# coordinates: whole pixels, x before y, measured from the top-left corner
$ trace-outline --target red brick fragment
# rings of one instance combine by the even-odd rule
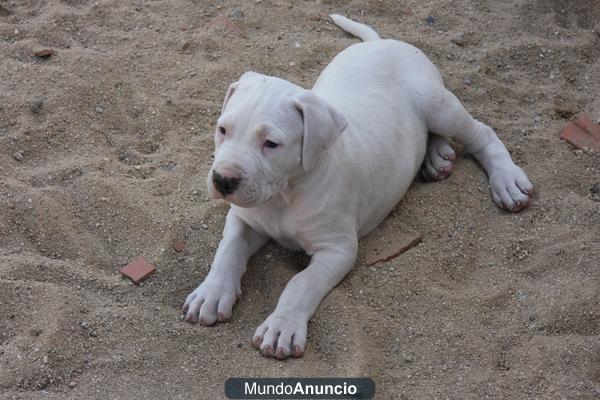
[[[55,53],[54,50],[50,49],[42,49],[35,52],[35,56],[42,58],[46,58],[51,56]]]
[[[120,273],[132,280],[136,284],[140,283],[146,279],[155,272],[155,268],[147,262],[143,256],[137,256],[131,263],[120,269]]]
[[[176,252],[180,252],[184,250],[185,248],[185,243],[182,241],[180,241],[176,240],[173,245],[173,247]]]
[[[366,249],[365,260],[365,265],[372,265],[381,261],[387,261],[398,256],[421,241],[422,235],[417,232],[409,232],[393,240],[395,241],[382,249],[368,248]]]
[[[590,118],[582,117],[575,122],[571,122],[565,126],[560,136],[563,139],[567,141],[577,148],[585,150],[592,150],[596,152],[600,152],[600,140],[595,137],[600,133],[595,130],[600,127],[594,124],[588,119]]]
[[[581,128],[586,131],[597,140],[600,141],[600,124],[594,124],[590,118],[586,116],[582,116],[575,121],[575,124],[579,126]]]

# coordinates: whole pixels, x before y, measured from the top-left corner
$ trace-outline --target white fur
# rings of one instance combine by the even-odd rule
[[[211,269],[204,282],[187,297],[184,307],[188,320],[208,325],[229,319],[235,301],[241,295],[240,283],[248,258],[271,237],[289,248],[302,249],[312,257],[309,266],[290,280],[274,311],[256,331],[253,342],[266,355],[282,358],[304,353],[307,324],[325,295],[342,280],[355,263],[358,238],[375,228],[400,200],[421,168],[430,176],[448,175],[454,155],[445,138],[456,138],[477,158],[489,176],[493,197],[500,206],[516,211],[527,205],[532,187],[523,171],[513,163],[509,154],[492,129],[471,117],[452,93],[446,89],[436,68],[420,50],[398,40],[381,40],[371,28],[339,16],[331,16],[336,24],[370,42],[354,44],[338,54],[322,73],[310,92],[283,80],[248,72],[229,88],[215,135],[216,149],[212,171],[228,171],[241,179],[239,189],[224,198],[231,203],[223,235]],[[208,187],[214,198],[224,197],[216,191],[209,174]],[[280,144],[277,148],[266,148],[265,139]]]
[[[336,14],[331,14],[330,16],[334,23],[340,27],[345,31],[359,38],[363,41],[379,40],[380,36],[370,27],[363,24],[358,23],[343,16]]]

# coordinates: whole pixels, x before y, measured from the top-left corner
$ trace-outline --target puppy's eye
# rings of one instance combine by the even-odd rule
[[[222,126],[221,125],[218,129],[219,131],[222,135],[226,135],[226,129]]]
[[[270,140],[266,140],[264,143],[264,146],[270,148],[275,148],[279,146],[279,144],[271,141]]]

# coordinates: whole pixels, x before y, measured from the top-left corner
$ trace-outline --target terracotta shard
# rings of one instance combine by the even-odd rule
[[[209,30],[221,28],[228,32],[235,33],[245,38],[246,38],[246,33],[243,25],[237,22],[233,21],[226,16],[220,15],[215,17],[207,23],[206,28]]]
[[[120,273],[126,277],[130,279],[136,284],[140,283],[146,279],[155,272],[155,268],[147,262],[143,256],[137,256],[131,263],[120,269]]]
[[[594,124],[590,118],[586,116],[581,117],[575,121],[575,124],[587,132],[593,137],[597,140],[600,141],[600,124]]]
[[[568,123],[564,128],[560,136],[560,137],[579,149],[588,150],[592,150],[596,152],[600,152],[600,126],[594,123],[587,117],[581,117],[574,122]]]
[[[54,50],[50,49],[42,49],[35,52],[35,56],[42,58],[46,58],[51,56],[55,53]]]
[[[394,258],[414,246],[421,241],[422,235],[416,231],[406,230],[402,232],[398,232],[388,239],[383,238],[377,241],[371,240],[367,244],[365,250],[365,265],[371,265]]]

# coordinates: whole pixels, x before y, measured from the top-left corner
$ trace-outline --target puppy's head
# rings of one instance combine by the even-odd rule
[[[289,182],[297,179],[315,167],[327,148],[332,146],[346,126],[346,119],[331,106],[313,93],[281,79],[247,71],[240,79],[229,87],[215,131],[215,155],[213,164],[208,176],[208,188],[212,198],[222,198],[241,207],[253,207],[262,204],[287,187]]]

